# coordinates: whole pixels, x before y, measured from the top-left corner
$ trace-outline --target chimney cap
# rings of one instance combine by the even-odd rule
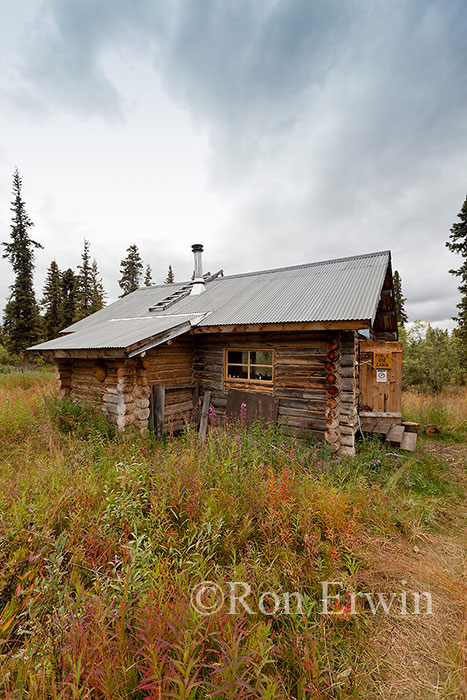
[[[203,245],[201,244],[193,244],[192,247],[192,251],[193,253],[198,252],[203,252]]]

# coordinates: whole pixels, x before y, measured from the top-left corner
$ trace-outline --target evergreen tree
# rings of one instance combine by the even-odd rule
[[[144,281],[144,285],[147,286],[151,286],[152,284],[152,274],[151,265],[147,264],[145,272]]]
[[[68,327],[73,323],[76,315],[76,297],[77,279],[72,269],[69,268],[63,272],[61,278],[61,306],[59,315],[60,325],[60,331]]]
[[[165,282],[166,284],[170,284],[174,282],[175,280],[174,273],[171,265],[169,265],[167,277]]]
[[[41,321],[33,287],[33,279],[35,254],[34,249],[43,247],[37,242],[32,240],[29,235],[29,229],[34,225],[26,211],[25,203],[21,195],[22,182],[17,168],[13,176],[13,199],[11,209],[13,214],[11,228],[11,241],[2,243],[5,249],[3,257],[8,259],[12,266],[16,281],[10,286],[11,293],[4,311],[4,328],[7,334],[7,346],[10,352],[23,354],[27,347],[39,340],[41,329]]]
[[[407,323],[408,319],[405,309],[405,305],[406,299],[403,295],[402,290],[402,281],[400,276],[397,270],[395,270],[393,276],[394,299],[396,318],[397,322],[402,328]]]
[[[458,314],[454,319],[458,324],[457,334],[466,346],[465,354],[467,355],[467,196],[462,208],[458,215],[460,221],[453,224],[450,230],[451,233],[446,245],[450,251],[461,256],[462,260],[462,265],[456,270],[451,268],[450,273],[460,278],[460,284],[458,288],[461,294],[461,298],[460,303],[456,305],[459,310]]]
[[[106,294],[104,288],[102,279],[99,272],[96,260],[94,258],[91,268],[92,295],[91,308],[91,313],[98,311],[103,308],[105,304]]]
[[[57,264],[54,259],[50,265],[47,274],[43,291],[43,298],[41,304],[45,311],[44,316],[44,334],[45,340],[49,340],[58,336],[61,329],[60,317],[60,313],[62,301],[62,296],[61,275]]]
[[[81,265],[78,266],[78,273],[76,277],[76,299],[75,316],[74,320],[78,321],[86,317],[92,313],[93,293],[92,267],[90,259],[90,255],[89,251],[90,247],[89,241],[85,238]]]
[[[120,271],[122,276],[119,281],[119,285],[123,292],[119,297],[122,297],[138,289],[143,268],[143,265],[137,245],[133,244],[127,250],[127,257],[121,261],[121,266]]]

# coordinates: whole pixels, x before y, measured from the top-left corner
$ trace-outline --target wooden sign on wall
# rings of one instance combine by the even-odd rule
[[[371,352],[360,352],[360,362],[363,363],[367,363],[372,364],[373,362],[373,353]]]
[[[374,365],[375,369],[382,369],[380,370],[387,369],[385,370],[391,369],[392,365],[392,357],[391,353],[382,353],[374,352]]]

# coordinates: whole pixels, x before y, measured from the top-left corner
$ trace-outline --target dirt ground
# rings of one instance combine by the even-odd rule
[[[377,650],[374,677],[380,693],[373,697],[395,700],[440,700],[444,698],[464,700],[467,696],[467,524],[465,508],[437,533],[418,536],[413,544],[403,548],[399,543],[377,543],[373,539],[371,559],[379,558],[383,567],[390,561],[392,572],[407,580],[407,587],[415,590],[432,592],[433,614],[392,618],[383,616],[371,640],[373,651]],[[452,468],[454,478],[466,483],[467,444],[447,444],[430,440],[424,443],[422,450],[438,456]]]

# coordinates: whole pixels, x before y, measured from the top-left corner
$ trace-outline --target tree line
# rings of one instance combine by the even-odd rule
[[[27,347],[35,343],[57,337],[61,330],[103,308],[107,297],[96,259],[91,257],[89,241],[85,239],[80,263],[75,270],[70,267],[61,271],[56,260],[52,260],[47,271],[41,298],[37,301],[34,286],[35,250],[44,246],[31,238],[30,230],[34,225],[27,212],[22,193],[22,181],[17,168],[13,176],[13,197],[11,205],[12,214],[10,240],[2,244],[4,249],[3,256],[10,262],[14,276],[3,315],[3,322],[0,328],[0,342],[12,356],[23,356]],[[119,285],[122,291],[121,298],[137,289],[143,284],[150,287],[153,283],[150,264],[144,265],[137,246],[133,244],[128,247],[125,258],[121,261]],[[175,275],[170,264],[165,282],[169,284],[175,282]]]

